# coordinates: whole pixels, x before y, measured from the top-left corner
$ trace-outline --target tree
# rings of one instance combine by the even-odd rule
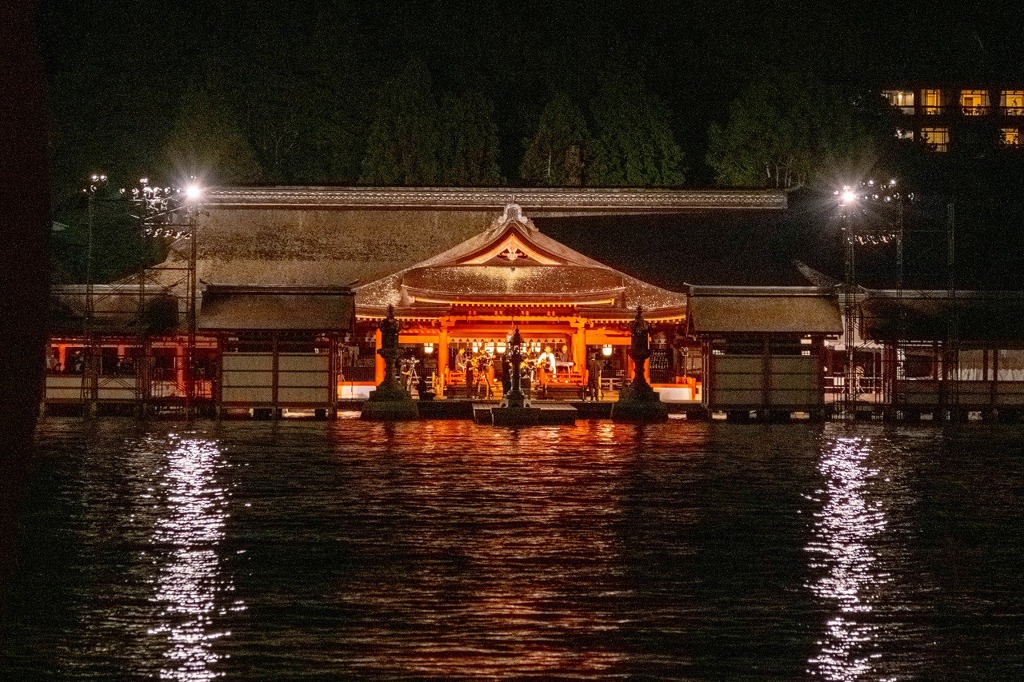
[[[368,63],[368,57],[355,51],[354,44],[359,38],[344,29],[344,17],[325,10],[312,27],[278,26],[267,35],[260,50],[243,50],[224,45],[211,57],[226,82],[231,82],[231,102],[240,116],[247,138],[251,142],[267,182],[285,184],[356,183],[361,175],[367,135],[376,104],[374,85],[380,82],[379,63]]]
[[[520,174],[523,180],[533,184],[548,186],[579,186],[583,184],[587,165],[592,155],[593,142],[584,116],[578,105],[564,93],[558,93],[548,104],[542,112],[537,131],[529,143],[520,168]]]
[[[131,217],[124,198],[106,187],[99,192],[93,202],[92,238],[89,234],[88,200],[84,192],[73,196],[55,206],[55,217],[64,227],[51,235],[51,251],[55,281],[63,283],[84,283],[91,277],[93,284],[113,281],[159,261],[162,255],[160,242],[142,236],[136,219]]]
[[[718,183],[730,186],[795,188],[821,176],[849,174],[852,165],[863,166],[876,156],[875,136],[861,118],[856,98],[835,88],[822,86],[811,78],[772,73],[759,78],[749,85],[730,106],[728,123],[723,127],[713,123],[710,129],[707,162],[714,169]]]
[[[502,182],[498,164],[499,148],[497,125],[494,121],[494,106],[489,100],[479,92],[470,92],[461,97],[445,96],[440,107],[439,134],[439,163],[441,184],[451,186],[467,186],[496,185]]]
[[[683,154],[672,133],[668,108],[661,100],[647,91],[639,77],[633,74],[615,73],[604,79],[597,98],[592,104],[594,127],[597,137],[594,156],[586,184],[601,186],[662,187],[681,185],[684,179],[682,166]]]
[[[376,115],[370,129],[361,179],[363,183],[383,185],[435,185],[440,179],[438,145],[438,108],[432,92],[429,70],[421,60],[414,59],[395,77],[386,83],[381,92]]]
[[[211,88],[192,83],[186,88],[177,117],[163,149],[163,159],[171,177],[186,178],[192,176],[203,179],[204,184],[232,184],[257,182],[262,176],[262,170],[249,143],[226,103]]]

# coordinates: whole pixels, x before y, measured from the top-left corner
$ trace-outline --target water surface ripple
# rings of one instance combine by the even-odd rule
[[[575,427],[496,429],[457,420],[384,425],[357,421],[181,424],[48,419],[39,428],[39,457],[11,609],[0,624],[0,679],[164,679],[177,681],[299,679],[485,679],[844,680],[1024,679],[1024,524],[1019,523],[1024,483],[1024,428],[1009,426],[918,428],[866,425],[731,425],[682,422],[642,426],[583,420]]]

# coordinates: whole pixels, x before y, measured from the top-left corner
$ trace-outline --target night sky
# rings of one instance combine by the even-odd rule
[[[880,84],[939,79],[947,82],[1024,80],[1021,3],[990,2],[969,7],[950,3],[716,2],[691,3],[668,0],[589,2],[500,2],[493,0],[393,3],[319,1],[302,3],[254,1],[152,3],[52,0],[42,3],[41,36],[51,79],[55,123],[58,185],[63,186],[101,166],[114,176],[147,171],[170,126],[187,83],[215,66],[226,76],[226,87],[241,87],[266,77],[269,70],[286,74],[298,88],[324,68],[346,103],[353,127],[365,126],[373,111],[377,86],[415,55],[427,61],[437,90],[481,90],[494,101],[502,140],[503,173],[513,179],[524,145],[552,92],[562,90],[586,100],[607,69],[624,64],[641,72],[649,87],[671,106],[676,137],[687,153],[688,185],[707,186],[713,180],[703,162],[709,123],[725,120],[728,104],[750,78],[764,69],[789,68],[823,80],[876,89]],[[352,183],[354,177],[324,177],[323,183]]]

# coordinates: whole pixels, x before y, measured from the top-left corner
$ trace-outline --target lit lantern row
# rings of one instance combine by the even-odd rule
[[[496,353],[501,354],[505,353],[507,349],[507,345],[505,341],[489,341],[485,342],[477,341],[472,341],[470,345],[473,352],[479,352],[482,350],[492,354]],[[533,342],[527,345],[527,349],[537,353],[541,352],[543,346],[541,342]],[[435,349],[435,344],[431,342],[427,342],[423,344],[423,352],[428,355],[433,354]],[[613,346],[610,344],[604,344],[602,348],[602,355],[609,358],[613,353]]]

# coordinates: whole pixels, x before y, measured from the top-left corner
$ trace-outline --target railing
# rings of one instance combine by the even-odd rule
[[[987,115],[991,108],[987,105],[963,105],[961,109],[963,116],[980,116]]]
[[[871,404],[885,404],[885,383],[883,378],[879,376],[861,376],[856,379],[853,392],[855,402]],[[824,376],[823,384],[826,403],[841,403],[845,396],[845,389],[846,381],[844,376],[839,375],[833,376]]]

